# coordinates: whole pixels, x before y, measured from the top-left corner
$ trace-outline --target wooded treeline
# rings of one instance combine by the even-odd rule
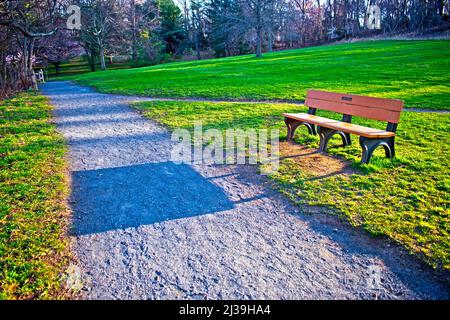
[[[450,6],[448,0],[174,0],[103,0],[44,0],[10,1],[0,1],[0,94],[4,96],[10,93],[36,85],[33,68],[37,65],[53,64],[57,72],[62,62],[82,54],[86,56],[93,71],[107,69],[107,61],[119,56],[129,58],[132,66],[161,63],[183,56],[200,59],[205,56],[227,56],[250,53],[261,56],[263,52],[286,48],[294,48],[359,36],[369,36],[379,33],[417,32],[447,30],[450,24],[449,17]],[[371,30],[367,27],[368,7],[376,4],[381,10],[381,30]],[[66,10],[72,5],[79,6],[81,15],[81,29],[69,30],[67,22],[72,13]]]

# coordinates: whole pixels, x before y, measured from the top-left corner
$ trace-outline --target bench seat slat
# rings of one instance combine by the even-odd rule
[[[282,114],[287,118],[288,118],[313,124],[329,128],[335,130],[341,131],[369,138],[386,138],[395,136],[395,133],[387,131],[353,124],[340,121],[317,116],[304,113],[299,113],[297,114]]]

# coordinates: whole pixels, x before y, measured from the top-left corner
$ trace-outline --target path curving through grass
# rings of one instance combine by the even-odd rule
[[[272,183],[256,173],[256,167],[236,166],[175,165],[170,160],[171,141],[169,132],[154,121],[146,119],[128,106],[130,98],[99,93],[67,82],[51,82],[42,87],[54,106],[57,126],[68,142],[72,176],[73,246],[84,285],[84,296],[90,299],[384,299],[448,298],[448,288],[436,273],[398,247],[382,239],[375,239],[319,211],[314,215],[305,215],[301,207],[294,206],[288,199],[273,189]],[[374,286],[368,280],[375,269],[383,280]]]

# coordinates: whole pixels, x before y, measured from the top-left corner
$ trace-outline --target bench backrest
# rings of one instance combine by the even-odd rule
[[[356,95],[344,94],[313,90],[309,90],[305,104],[307,106],[314,109],[318,109],[336,112],[344,115],[361,117],[375,120],[384,121],[395,124],[399,122],[401,111],[404,105],[403,101],[399,100],[380,98],[376,98]]]

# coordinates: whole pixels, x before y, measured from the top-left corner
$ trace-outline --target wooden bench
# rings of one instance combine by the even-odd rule
[[[288,130],[287,140],[292,142],[296,129],[301,125],[305,125],[308,129],[309,133],[314,135],[319,134],[320,138],[320,143],[319,152],[323,152],[327,150],[328,143],[331,137],[336,134],[340,135],[343,141],[343,145],[347,146],[351,144],[351,139],[350,134],[358,135],[362,151],[362,163],[369,163],[374,150],[380,146],[384,146],[386,157],[391,158],[395,157],[395,150],[394,145],[396,132],[401,113],[404,103],[399,100],[377,98],[320,91],[314,90],[309,90],[305,104],[309,108],[308,113],[290,114],[283,114]],[[358,125],[352,123],[352,116],[388,122],[386,130],[382,130]],[[330,111],[342,114],[343,116],[341,121],[334,120],[322,117],[316,115],[318,109]]]
[[[39,69],[39,70],[35,72],[35,77],[37,82],[40,83],[45,83],[45,79],[44,72],[42,69]]]

